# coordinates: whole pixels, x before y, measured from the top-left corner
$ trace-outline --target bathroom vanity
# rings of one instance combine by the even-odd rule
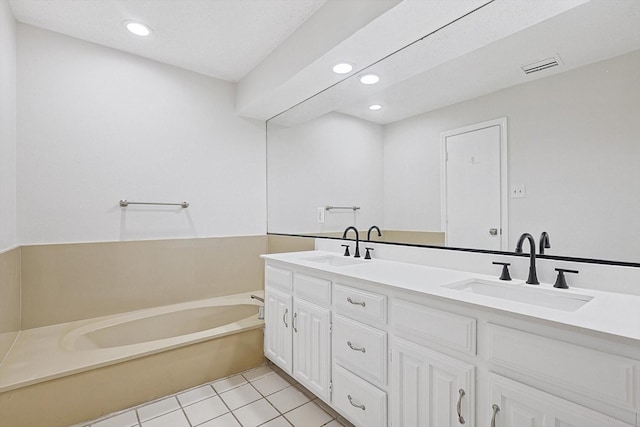
[[[512,427],[605,427],[640,427],[640,297],[585,289],[558,290],[549,285],[531,286],[519,281],[503,282],[486,275],[391,261],[355,259],[324,251],[265,255],[265,355],[355,425],[363,427],[447,427],[451,426]]]

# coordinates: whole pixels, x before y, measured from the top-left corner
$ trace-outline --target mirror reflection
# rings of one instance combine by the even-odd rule
[[[482,9],[433,34],[367,69],[381,76],[380,84],[362,90],[358,73],[268,122],[268,232],[273,233],[339,237],[347,226],[354,225],[363,233],[373,224],[381,227],[383,236],[372,240],[513,251],[518,237],[527,231],[537,238],[547,231],[550,245],[545,254],[640,263],[640,125],[640,2],[633,0],[593,0],[571,8],[482,42],[477,33],[465,30],[492,20],[499,9]],[[451,54],[460,44],[467,46],[457,55]],[[381,105],[381,109],[369,110],[369,105]]]

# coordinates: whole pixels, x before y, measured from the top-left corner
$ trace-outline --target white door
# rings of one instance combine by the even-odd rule
[[[265,286],[265,323],[264,346],[264,352],[267,357],[285,371],[290,374],[292,373],[292,331],[291,327],[292,311],[292,295]]]
[[[294,300],[294,312],[292,320],[293,334],[293,350],[294,358],[293,365],[294,369],[293,374],[294,378],[316,395],[328,402],[329,398],[330,365],[329,352],[330,335],[329,330],[330,314],[329,310],[303,300],[298,299]]]
[[[395,338],[392,344],[392,389],[391,398],[393,427],[449,427],[474,426],[475,404],[475,371],[473,366],[411,342]]]
[[[506,145],[506,118],[504,118],[442,133],[442,150],[443,154],[442,167],[442,223],[447,246],[496,250],[505,250],[508,240],[506,234],[507,230]]]
[[[487,420],[487,425],[498,427],[624,427],[633,427],[631,425],[607,416],[603,414],[525,385],[494,374],[490,373],[489,378],[491,400],[492,406],[491,415],[492,419]]]

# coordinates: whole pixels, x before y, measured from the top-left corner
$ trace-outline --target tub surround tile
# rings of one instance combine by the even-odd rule
[[[264,263],[258,256],[267,252],[267,235],[185,239],[65,244],[21,246],[22,257],[21,271],[23,292],[22,329],[32,328],[182,302],[240,293],[263,288]]]
[[[215,382],[212,385],[217,393],[223,393],[227,391],[245,384],[247,384],[247,382],[243,375],[238,374]]]
[[[229,410],[219,397],[215,396],[201,401],[188,406],[184,406],[184,411],[191,425],[195,426],[218,417],[229,412]]]
[[[256,427],[266,422],[279,416],[280,415],[269,402],[264,399],[261,399],[242,407],[234,411],[234,414],[243,427]]]
[[[241,386],[220,394],[220,396],[226,404],[231,410],[234,410],[257,400],[263,398],[250,384],[246,384]]]
[[[212,397],[216,395],[216,394],[211,385],[204,385],[206,386],[199,387],[180,394],[177,397],[179,401],[182,406],[186,406],[200,401]]]

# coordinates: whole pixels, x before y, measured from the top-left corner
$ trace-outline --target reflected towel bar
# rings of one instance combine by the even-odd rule
[[[337,210],[351,210],[355,211],[360,209],[360,207],[358,206],[345,207],[335,206],[330,206],[328,205],[324,207],[326,211]]]
[[[176,206],[180,206],[183,208],[187,208],[189,207],[189,203],[185,201],[180,203],[173,203],[151,202],[132,202],[125,200],[120,200],[118,204],[122,207],[126,207],[131,204],[146,205],[155,205]]]

